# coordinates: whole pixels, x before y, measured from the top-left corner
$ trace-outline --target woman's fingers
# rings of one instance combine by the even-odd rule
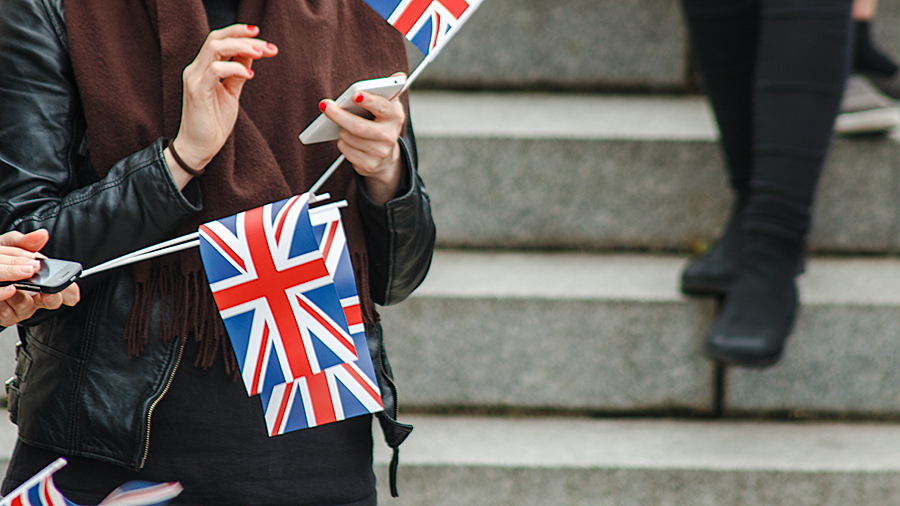
[[[246,82],[248,78],[241,76],[237,76],[229,78],[223,79],[222,83],[228,92],[234,96],[239,96],[243,86]],[[232,61],[243,65],[248,71],[249,69],[248,75],[252,76],[255,72],[252,72],[252,64],[254,60],[250,58],[236,57]]]
[[[62,306],[64,299],[62,293],[57,293],[55,294],[36,294],[33,298],[33,302],[36,310],[39,309],[46,309],[55,310]]]
[[[4,234],[0,235],[0,246],[8,246],[20,248],[33,252],[39,251],[46,244],[49,239],[49,232],[45,229],[39,229],[26,234],[16,231],[11,231]]]
[[[0,326],[7,327],[14,325],[31,317],[37,310],[42,309],[54,310],[59,308],[63,305],[73,306],[80,301],[80,290],[77,284],[73,284],[57,294],[40,294],[18,291],[12,286],[0,288]]]
[[[352,163],[354,161],[344,149],[351,149],[357,151],[371,159],[370,163],[362,163],[366,166],[372,165],[378,161],[391,158],[394,153],[395,146],[397,146],[396,137],[386,138],[383,140],[377,141],[367,137],[361,137],[342,129],[340,136],[338,147]],[[388,138],[392,141],[388,143]]]
[[[223,80],[231,78],[237,78],[243,80],[251,79],[254,75],[254,71],[238,62],[228,61],[220,61],[212,64],[207,74],[208,78],[217,84]]]
[[[18,323],[31,317],[37,309],[31,295],[17,290],[12,296],[0,302],[0,326],[9,327]]]
[[[16,257],[28,259],[32,259],[37,258],[36,253],[18,247],[10,246],[0,246],[0,255],[3,255],[11,257]]]
[[[12,296],[16,293],[16,288],[12,285],[8,286],[0,287],[0,302],[4,301]],[[7,326],[9,325],[4,325],[0,324],[0,326]]]
[[[253,37],[259,34],[258,27],[247,25],[232,25],[222,29],[210,32],[193,63],[202,70],[214,62],[240,57],[254,59],[276,56],[278,49],[274,44]]]
[[[405,119],[405,114],[402,106],[398,100],[390,101],[381,97],[361,91],[353,100],[360,106],[368,110],[375,116],[374,121],[356,115],[339,107],[331,100],[323,100],[320,104],[320,108],[326,116],[347,131],[359,137],[382,142],[395,142],[398,137]]]
[[[64,290],[60,292],[62,296],[62,304],[72,307],[80,301],[80,289],[77,284],[73,283]]]
[[[0,281],[16,281],[28,278],[34,275],[39,269],[39,263],[35,260],[29,260],[27,264],[0,263]],[[5,258],[0,254],[0,262]]]
[[[59,308],[63,302],[63,298],[61,294],[57,293],[58,294],[37,294],[32,299],[34,303],[35,310],[40,309],[45,309],[54,310]]]
[[[260,31],[258,27],[254,25],[242,24],[233,24],[210,32],[208,36],[208,40],[217,40],[232,37],[254,37],[258,35]]]
[[[32,316],[37,309],[34,300],[34,294],[30,294],[22,291],[18,291],[13,295],[1,303],[12,311],[11,315],[19,321],[24,320]],[[6,326],[10,325],[2,325]]]
[[[223,61],[238,58],[245,58],[253,60],[273,56],[277,53],[273,45],[262,40],[258,39],[239,39],[232,38],[228,39],[208,41],[201,50],[198,55],[197,62],[200,67],[207,66],[216,61]]]
[[[38,259],[44,257],[36,251],[44,246],[49,238],[48,232],[42,228],[27,234],[23,234],[17,231],[13,231],[0,235],[0,281],[15,281],[28,278],[35,274],[40,269],[40,263]]]
[[[374,94],[366,92],[359,92],[353,99],[356,104],[371,112],[376,118],[385,121],[398,121],[401,123],[405,120],[405,116],[402,104],[397,98],[390,100]]]

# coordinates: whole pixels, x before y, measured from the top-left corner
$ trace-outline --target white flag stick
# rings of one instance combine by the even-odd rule
[[[91,275],[111,269],[127,265],[169,254],[199,246],[200,242],[199,239],[179,244],[165,248],[157,248],[149,252],[138,255],[134,253],[117,258],[83,271],[80,277],[84,278]],[[191,235],[199,236],[196,233]]]
[[[145,254],[189,241],[196,240],[200,235],[196,232],[170,240],[129,253],[93,267],[84,271],[80,277],[84,277],[119,266],[121,262],[135,257],[139,257]],[[121,265],[127,265],[123,263]]]
[[[100,272],[169,254],[199,246],[199,231],[141,249],[116,258],[83,271],[80,277],[83,278]],[[318,195],[312,193],[309,202],[313,203],[329,199],[331,194],[326,193]],[[347,206],[346,200],[324,205],[321,208],[334,207],[342,208]]]
[[[470,4],[470,8],[466,10],[457,22],[458,28],[450,31],[449,33],[439,46],[435,47],[417,67],[407,79],[404,86],[392,99],[398,96],[409,89],[412,84],[443,49],[461,27],[481,4],[481,0]],[[345,159],[344,155],[341,155],[311,187],[310,192],[313,193],[319,189],[333,174]]]
[[[342,153],[332,164],[325,172],[314,184],[310,189],[309,192],[313,194],[321,188],[321,187],[330,177],[345,160],[345,157]]]

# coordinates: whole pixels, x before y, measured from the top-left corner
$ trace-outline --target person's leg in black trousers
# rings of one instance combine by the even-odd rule
[[[834,119],[840,103],[850,57],[850,0],[763,0],[755,18],[747,12],[749,24],[757,23],[756,56],[751,94],[751,135],[750,174],[745,206],[739,213],[739,243],[734,279],[728,288],[721,313],[714,326],[706,350],[711,356],[736,364],[752,366],[768,366],[780,358],[784,342],[792,327],[797,305],[797,292],[794,278],[802,258],[816,187],[830,141]],[[730,18],[708,14],[717,7],[724,12],[724,5],[747,6],[756,2],[712,0],[684,0],[695,45],[712,44],[713,49],[730,47],[716,44],[711,35],[719,31],[728,39],[728,32],[712,25]],[[707,60],[709,51],[699,50],[696,55],[705,75],[716,75],[711,70],[714,60]],[[707,81],[711,97],[715,96],[712,87],[729,85],[724,81]],[[730,142],[723,130],[723,144]],[[707,16],[697,17],[698,10]]]
[[[702,74],[706,92],[715,112],[734,198],[732,213],[723,234],[708,253],[690,263],[683,273],[681,287],[686,294],[700,296],[725,296],[735,275],[741,240],[741,216],[749,193],[752,163],[753,127],[752,110],[761,0],[684,0],[685,13],[691,33],[693,54]]]

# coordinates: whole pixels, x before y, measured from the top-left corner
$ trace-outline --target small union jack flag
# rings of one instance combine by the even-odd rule
[[[273,436],[287,432],[316,426],[370,413],[382,411],[383,407],[372,361],[368,350],[355,279],[338,207],[333,204],[310,210],[311,222],[328,270],[331,275],[352,333],[360,357],[356,362],[343,364],[327,369],[323,373],[302,378],[287,384],[281,384],[261,394],[269,435]]]
[[[365,2],[383,17],[417,47],[427,57],[432,52],[436,53],[450,37],[451,33],[460,27],[468,15],[480,4],[481,0],[365,0]]]
[[[209,283],[242,371],[242,375],[249,394],[256,395],[279,384],[292,383],[300,377],[317,375],[329,367],[355,361],[357,354],[345,311],[329,272],[310,220],[309,195],[304,194],[201,225],[199,233],[201,255]]]
[[[65,458],[59,458],[46,467],[6,496],[0,499],[0,506],[78,506],[62,495],[53,482],[53,474],[67,464]],[[131,481],[112,491],[98,506],[164,506],[184,489],[176,482],[158,484],[139,481]]]

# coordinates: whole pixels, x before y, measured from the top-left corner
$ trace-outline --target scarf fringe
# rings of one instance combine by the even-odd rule
[[[177,265],[156,262],[151,265],[146,279],[135,280],[135,301],[129,313],[124,339],[127,344],[129,356],[133,358],[142,353],[150,333],[150,315],[155,309],[161,311],[162,324],[159,329],[159,339],[165,342],[192,336],[201,347],[193,365],[206,369],[210,368],[219,354],[224,361],[226,372],[238,378],[240,373],[238,363],[204,274],[196,271],[183,272]]]

